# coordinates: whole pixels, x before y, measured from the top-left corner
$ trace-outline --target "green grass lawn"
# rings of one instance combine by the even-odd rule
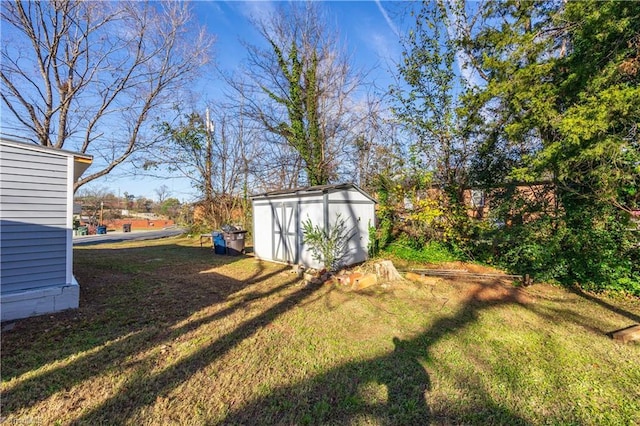
[[[466,281],[435,278],[379,285],[357,293],[332,283],[305,285],[284,266],[260,262],[250,257],[216,256],[193,239],[175,238],[162,240],[75,248],[75,273],[81,285],[80,309],[18,321],[12,329],[2,332],[2,418],[10,424],[219,424],[640,424],[640,345],[614,342],[606,333],[640,322],[639,299],[598,297],[540,284],[520,290],[503,281]]]

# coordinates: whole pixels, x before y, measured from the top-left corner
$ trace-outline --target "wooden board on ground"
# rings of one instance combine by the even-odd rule
[[[406,272],[404,277],[408,280],[415,282],[425,283],[426,284],[433,285],[437,283],[439,279],[438,277],[431,277],[424,275],[419,274],[412,272]]]
[[[628,342],[640,340],[640,324],[636,324],[621,330],[619,330],[613,333],[612,334],[613,339],[621,341],[624,343],[628,343]]]
[[[352,284],[352,290],[361,290],[372,286],[377,283],[377,274],[368,273],[360,276],[361,277],[356,278]]]
[[[424,276],[430,276],[448,278],[494,279],[513,279],[521,281],[526,286],[531,285],[533,282],[529,275],[518,275],[499,273],[475,273],[464,270],[425,269],[412,269],[414,270],[404,271],[408,274],[418,274]]]

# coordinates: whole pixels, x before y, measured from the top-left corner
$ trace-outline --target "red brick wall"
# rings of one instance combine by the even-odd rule
[[[152,220],[148,219],[117,219],[113,220],[105,221],[105,226],[106,224],[108,230],[113,230],[122,231],[122,225],[126,223],[131,224],[132,230],[151,229],[161,229],[167,227],[174,226],[175,222],[172,220],[156,219]]]

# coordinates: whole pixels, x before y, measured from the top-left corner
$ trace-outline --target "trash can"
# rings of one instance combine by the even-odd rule
[[[214,253],[217,254],[222,254],[222,255],[226,254],[226,246],[224,237],[221,232],[217,231],[213,231],[215,232],[212,232],[212,236],[214,248]]]
[[[88,234],[88,227],[84,226],[81,226],[77,228],[77,231],[78,235],[83,236],[89,235]]]
[[[123,224],[123,232],[131,232],[131,225],[130,223],[127,223]]]
[[[242,254],[244,251],[246,230],[236,230],[238,231],[223,232],[224,238],[226,245],[226,251],[227,255],[236,256]]]

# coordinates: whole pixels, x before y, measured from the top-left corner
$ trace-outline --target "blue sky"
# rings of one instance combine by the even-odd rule
[[[331,1],[322,3],[326,9],[330,26],[335,26],[344,47],[358,68],[369,71],[367,80],[375,83],[380,89],[386,89],[393,81],[392,73],[401,51],[398,40],[399,28],[394,18],[399,10],[407,3],[395,2],[355,1]],[[277,3],[266,1],[245,2],[239,1],[198,1],[193,3],[194,10],[201,24],[206,26],[211,34],[215,35],[214,58],[217,65],[228,72],[236,70],[246,55],[241,39],[257,45],[262,41],[249,22],[251,17],[269,13]],[[187,181],[179,178],[165,179],[117,177],[127,170],[116,169],[111,176],[89,183],[89,187],[105,187],[117,194],[123,195],[125,191],[136,196],[143,196],[154,199],[158,197],[154,190],[162,185],[169,187],[172,196],[184,201],[191,201],[198,197]],[[214,79],[202,85],[205,98],[214,99],[222,84]]]

